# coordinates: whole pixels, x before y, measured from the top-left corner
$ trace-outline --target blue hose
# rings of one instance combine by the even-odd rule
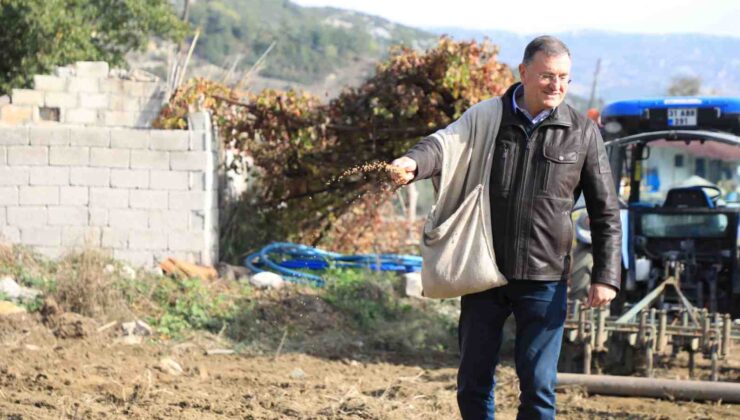
[[[421,270],[422,260],[419,256],[396,254],[372,254],[346,255],[322,250],[305,245],[290,243],[276,242],[266,246],[259,251],[247,256],[244,261],[244,265],[253,272],[271,271],[280,274],[290,281],[297,283],[312,284],[321,288],[325,283],[323,278],[317,275],[304,272],[297,269],[325,270],[331,267],[342,268],[362,268],[379,271],[416,272]],[[275,257],[283,257],[276,261]]]

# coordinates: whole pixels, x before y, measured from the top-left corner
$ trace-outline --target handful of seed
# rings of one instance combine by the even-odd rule
[[[386,162],[378,161],[374,161],[350,168],[341,173],[333,182],[339,182],[347,178],[360,174],[366,174],[374,172],[379,172],[381,181],[387,182],[396,187],[398,187],[406,184],[405,178],[405,174],[403,170]]]

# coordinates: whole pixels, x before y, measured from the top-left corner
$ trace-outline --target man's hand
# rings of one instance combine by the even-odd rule
[[[402,184],[408,184],[415,176],[415,172],[417,168],[417,164],[415,160],[405,156],[396,159],[391,162],[391,165],[398,168],[402,171],[402,179],[400,180]]]
[[[596,307],[600,307],[604,306],[608,304],[615,298],[617,291],[612,287],[604,284],[596,283],[592,283],[589,290],[586,306],[591,308]]]

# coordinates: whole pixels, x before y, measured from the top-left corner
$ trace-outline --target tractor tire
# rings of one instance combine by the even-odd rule
[[[587,298],[591,281],[591,276],[593,264],[593,255],[590,245],[577,244],[573,254],[573,265],[568,294],[569,299],[583,300]]]

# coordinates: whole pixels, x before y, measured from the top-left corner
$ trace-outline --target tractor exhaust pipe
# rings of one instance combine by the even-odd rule
[[[685,400],[705,400],[720,401],[730,403],[740,403],[740,383],[714,382],[704,381],[657,379],[653,378],[574,374],[564,373],[558,373],[558,387],[580,387],[593,394],[639,397],[666,398]]]

